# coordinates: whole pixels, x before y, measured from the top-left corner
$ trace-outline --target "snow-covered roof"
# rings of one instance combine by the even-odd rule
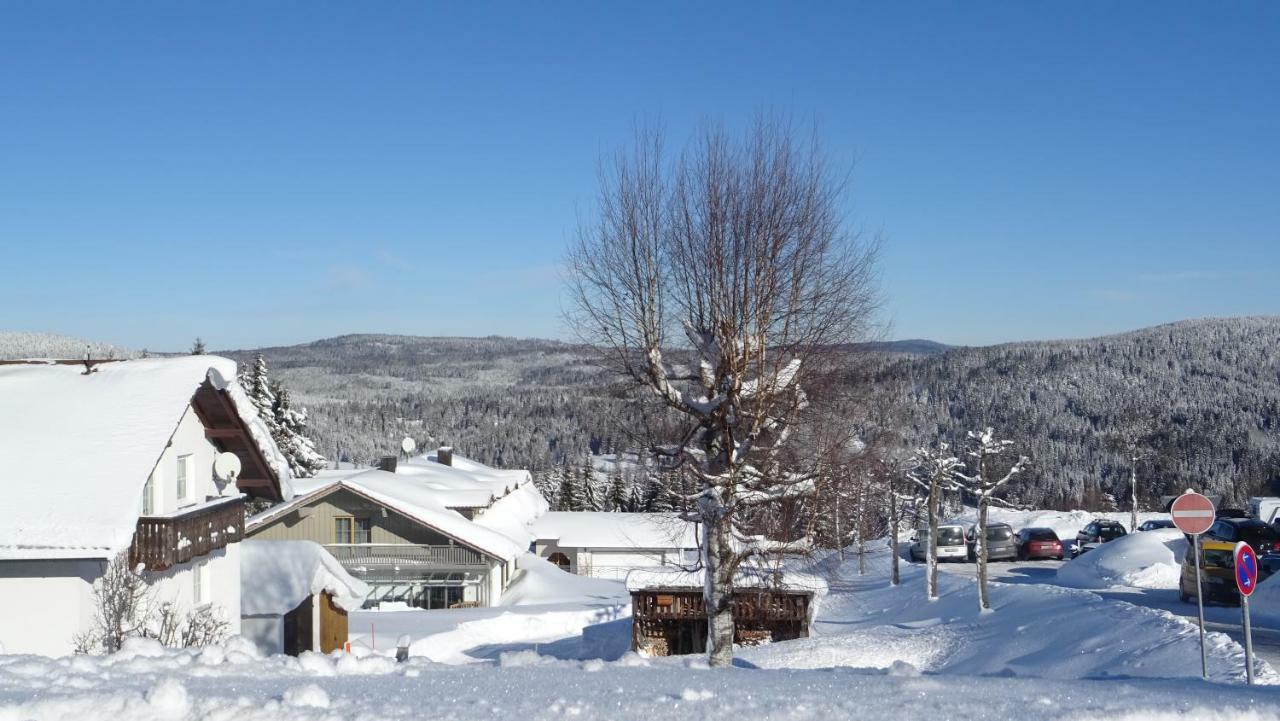
[[[816,595],[825,595],[828,588],[825,579],[812,574],[795,570],[780,570],[772,568],[748,567],[744,566],[735,574],[734,588],[772,589],[812,593]],[[629,572],[625,581],[628,591],[635,591],[659,589],[703,589],[705,584],[705,569],[687,570],[678,567],[637,568]]]
[[[311,541],[278,540],[248,540],[241,543],[241,615],[282,615],[296,608],[310,595],[326,592],[332,595],[335,604],[348,611],[360,609],[369,589],[365,583],[351,576],[334,557],[318,544]]]
[[[2,496],[7,515],[0,527],[0,559],[29,558],[106,558],[129,546],[136,526],[143,488],[200,386],[207,380],[216,390],[226,390],[267,460],[276,465],[282,492],[288,498],[288,467],[273,463],[281,455],[235,382],[236,363],[228,359],[208,355],[161,359],[145,359],[95,364],[93,373],[85,374],[85,366],[48,363],[0,365],[0,457],[3,461]]]
[[[470,520],[446,505],[451,496],[441,493],[439,488],[411,474],[393,473],[376,469],[363,469],[358,471],[325,471],[310,479],[298,479],[295,483],[295,498],[290,502],[272,507],[248,520],[250,531],[340,488],[344,488],[364,496],[480,551],[508,562],[527,549],[528,541],[510,537],[503,530]],[[496,503],[484,513],[494,512],[500,505]]]
[[[528,470],[496,469],[454,453],[449,466],[437,462],[435,452],[422,455],[417,456],[397,465],[396,473],[414,478],[426,484],[434,490],[443,505],[454,508],[469,507],[488,507],[493,499],[501,498],[518,487],[532,483],[531,475]]]
[[[555,541],[560,547],[627,549],[694,549],[698,547],[697,524],[683,520],[675,513],[552,512],[548,512],[532,523],[531,529],[536,540]]]

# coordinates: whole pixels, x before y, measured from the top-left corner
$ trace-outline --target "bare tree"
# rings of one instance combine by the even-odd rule
[[[829,173],[817,140],[797,141],[787,123],[759,118],[742,140],[733,140],[723,128],[708,128],[677,160],[667,161],[661,131],[639,131],[635,149],[603,165],[597,214],[582,224],[568,258],[571,324],[609,366],[633,382],[639,392],[657,398],[676,419],[680,436],[654,449],[699,482],[691,516],[702,523],[711,664],[727,666],[732,661],[734,576],[744,560],[805,547],[804,538],[762,539],[745,525],[761,508],[813,494],[816,458],[802,467],[786,467],[783,451],[809,399],[806,382],[820,372],[832,345],[857,339],[864,333],[875,305],[874,248],[844,231],[839,204],[842,187]],[[674,363],[669,357],[680,350],[690,357],[688,364]]]
[[[967,435],[972,447],[967,454],[972,460],[975,473],[970,476],[956,469],[955,476],[963,485],[967,491],[976,497],[978,509],[974,543],[977,566],[977,578],[980,610],[991,610],[988,592],[988,560],[987,523],[989,507],[996,493],[1000,492],[1026,465],[1029,459],[1023,455],[997,479],[993,466],[996,459],[1010,450],[1013,441],[995,439],[993,429],[988,427],[980,431],[969,431]]]
[[[951,455],[949,444],[939,443],[936,448],[919,448],[911,462],[913,467],[910,477],[926,494],[928,526],[926,588],[927,599],[931,601],[938,599],[938,570],[937,550],[940,503],[942,492],[956,489],[956,472],[962,465],[959,459]]]
[[[120,650],[126,638],[145,635],[152,611],[152,595],[150,587],[140,571],[130,566],[127,551],[123,551],[106,564],[103,575],[93,584],[94,609],[89,630],[76,636],[74,640],[75,649],[79,653],[98,651],[113,653]]]

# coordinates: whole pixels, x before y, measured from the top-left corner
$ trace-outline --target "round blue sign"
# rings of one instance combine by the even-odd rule
[[[1251,547],[1246,542],[1239,542],[1234,550],[1235,562],[1235,575],[1239,592],[1245,596],[1251,595],[1256,587],[1258,568],[1257,558]]]

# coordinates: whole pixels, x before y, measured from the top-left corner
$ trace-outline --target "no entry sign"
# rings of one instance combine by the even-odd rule
[[[1245,542],[1238,542],[1234,551],[1234,564],[1236,581],[1240,593],[1246,597],[1252,594],[1256,587],[1258,566],[1256,555],[1250,546]]]
[[[1206,497],[1193,491],[1188,491],[1173,501],[1170,512],[1173,522],[1177,528],[1187,535],[1200,535],[1207,531],[1215,520],[1213,503]]]

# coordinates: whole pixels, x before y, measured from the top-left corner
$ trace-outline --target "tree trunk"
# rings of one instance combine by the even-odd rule
[[[984,495],[979,497],[978,522],[975,538],[975,543],[977,559],[977,579],[979,595],[979,605],[981,610],[990,610],[987,582],[987,572],[988,550],[986,540],[986,534],[988,511],[987,497]]]
[[[862,479],[859,489],[856,524],[855,528],[858,559],[858,569],[859,576],[865,575],[865,541],[863,532],[864,522],[866,489],[865,484],[865,479]]]
[[[714,522],[705,524],[704,536],[707,550],[705,595],[708,618],[708,640],[707,647],[710,666],[715,667],[728,667],[732,665],[734,632],[733,599],[733,578],[734,572],[731,517],[721,512]]]
[[[936,478],[931,485],[928,504],[928,530],[929,536],[927,544],[927,597],[929,601],[937,600],[938,596],[937,583],[938,577],[937,544],[939,499],[940,489]]]
[[[1135,531],[1137,527],[1137,507],[1138,503],[1136,473],[1137,457],[1135,453],[1131,459],[1131,524],[1129,530],[1130,534]]]
[[[898,511],[898,500],[895,494],[892,482],[889,483],[889,493],[890,507],[889,511],[890,523],[891,573],[891,586],[896,586],[900,584],[899,561],[899,543],[898,534],[899,530]]]

